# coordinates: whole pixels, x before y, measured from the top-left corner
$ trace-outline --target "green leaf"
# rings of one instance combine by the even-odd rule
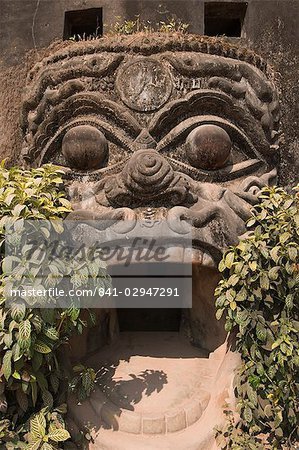
[[[26,312],[26,307],[24,303],[20,303],[14,302],[11,308],[11,316],[14,321],[19,322],[24,319]]]
[[[225,266],[229,269],[231,268],[234,262],[234,258],[235,258],[234,252],[230,252],[226,254],[225,259]]]
[[[249,219],[249,220],[246,225],[247,225],[247,228],[251,228],[256,222],[256,219],[254,218],[253,218]]]
[[[255,272],[256,271],[258,266],[257,265],[257,261],[249,261],[249,265],[248,263],[250,269]]]
[[[282,269],[278,266],[274,266],[276,267],[273,267],[269,270],[268,275],[269,279],[272,280],[277,280],[279,273],[279,271]]]
[[[223,260],[221,260],[218,267],[219,271],[222,272],[226,269],[225,261]]]
[[[36,380],[38,385],[42,391],[44,391],[48,390],[48,382],[44,374],[40,371],[39,370],[36,374]]]
[[[42,320],[40,316],[36,315],[31,318],[31,323],[35,330],[38,334],[41,332],[42,326]]]
[[[34,371],[37,372],[41,366],[43,362],[43,355],[41,353],[35,352],[32,359],[32,366]]]
[[[21,322],[19,328],[19,336],[20,340],[25,340],[23,341],[29,340],[29,339],[31,335],[31,324],[29,320],[28,319],[26,320]]]
[[[237,294],[235,298],[235,301],[238,302],[242,302],[246,300],[248,294],[247,293],[246,289],[244,288],[242,288]]]
[[[267,332],[265,327],[259,322],[258,321],[256,328],[256,334],[259,340],[263,342],[266,340],[267,336]]]
[[[292,261],[296,262],[297,261],[298,253],[297,248],[293,247],[289,247],[288,249],[288,253],[289,257],[291,260]]]
[[[282,244],[286,242],[290,237],[291,239],[291,234],[289,232],[285,232],[281,234],[279,238],[279,239]]]
[[[55,373],[51,373],[50,376],[50,381],[52,388],[55,394],[56,392],[57,394],[59,387],[59,379],[56,375]]]
[[[253,405],[257,406],[258,403],[257,398],[257,394],[255,390],[249,385],[247,388],[247,394],[249,399],[253,404]],[[250,422],[250,421],[251,420],[247,421]]]
[[[70,437],[70,435],[68,431],[64,429],[61,428],[54,431],[51,431],[48,436],[49,439],[55,442],[63,442],[69,439]]]
[[[34,345],[34,350],[42,354],[47,354],[51,352],[52,351],[50,347],[43,342],[39,340],[37,340]]]
[[[21,409],[25,412],[27,411],[28,407],[28,396],[24,393],[22,389],[18,389],[16,392],[16,398],[19,405]]]
[[[278,339],[273,343],[271,347],[272,349],[273,350],[280,346],[282,342],[282,339],[280,338]]]
[[[276,437],[281,438],[284,436],[284,433],[281,427],[277,427],[279,428],[275,428],[275,433]]]
[[[270,285],[268,275],[266,273],[262,273],[264,274],[261,274],[260,279],[260,285],[263,290],[269,290]]]
[[[216,314],[216,319],[219,320],[221,319],[223,314],[224,310],[222,307],[221,309],[217,309]]]
[[[281,248],[278,246],[275,247],[270,250],[270,255],[271,257],[274,261],[276,264],[279,260],[279,253]]]
[[[39,449],[42,442],[42,440],[40,439],[36,439],[38,440],[35,440],[26,445],[26,450],[37,450]]]
[[[15,216],[19,216],[22,211],[25,207],[25,205],[24,205],[19,204],[15,206],[12,211],[12,215]]]
[[[41,439],[45,436],[46,424],[46,420],[42,412],[41,412],[37,414],[30,420],[30,431],[31,435],[35,438],[41,438]]]
[[[42,395],[43,402],[45,407],[52,408],[54,402],[52,394],[48,391],[47,390],[43,392]]]
[[[12,374],[13,378],[14,378],[18,380],[21,380],[21,375],[16,371]]]
[[[68,404],[64,403],[55,408],[55,412],[56,411],[63,415],[67,413],[67,405]]]
[[[59,338],[59,334],[56,329],[57,328],[51,327],[45,327],[45,329],[43,331],[46,336],[50,339],[54,341],[57,341]]]
[[[59,201],[62,205],[70,210],[72,209],[71,203],[66,199],[64,198],[60,198]]]
[[[82,384],[86,392],[89,393],[93,386],[93,381],[89,372],[87,371],[85,371],[82,376]]]
[[[55,319],[55,310],[53,309],[48,309],[43,308],[40,312],[43,319],[46,323],[53,324]]]
[[[237,303],[234,301],[233,300],[230,304],[230,307],[233,312],[237,307]]]
[[[243,413],[244,418],[248,425],[249,424],[250,424],[252,420],[253,417],[252,414],[251,408],[248,406],[246,406]]]
[[[11,350],[7,350],[4,355],[3,360],[2,369],[5,379],[8,380],[12,373],[12,368],[11,364],[12,356],[12,352]]]
[[[264,414],[265,412],[266,417],[271,418],[273,415],[272,408],[271,404],[267,404],[264,409]]]
[[[293,294],[289,294],[286,296],[285,303],[287,308],[291,310],[292,309],[294,305],[293,300]]]
[[[228,283],[232,286],[234,286],[239,282],[240,278],[238,275],[234,274],[233,275],[232,274],[228,280]]]
[[[55,450],[55,448],[51,445],[48,443],[44,443],[41,449],[42,450]]]

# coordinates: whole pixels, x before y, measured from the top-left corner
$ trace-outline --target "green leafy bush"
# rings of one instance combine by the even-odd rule
[[[298,307],[299,293],[299,201],[298,187],[293,194],[286,193],[282,188],[264,188],[260,195],[260,202],[253,210],[253,216],[247,224],[248,232],[245,238],[235,247],[229,249],[224,256],[219,267],[224,276],[216,290],[216,307],[218,320],[225,312],[226,316],[226,330],[236,336],[236,348],[242,358],[242,364],[236,378],[235,384],[239,422],[227,411],[229,423],[225,430],[218,430],[218,439],[222,449],[272,449],[291,448],[292,443],[298,439],[299,387],[299,345],[298,341],[299,321]]]
[[[95,387],[96,378],[97,374],[93,368],[86,367],[81,364],[74,366],[73,369],[75,375],[73,379],[71,380],[69,390],[76,393],[79,401],[82,402],[87,398],[88,398]]]
[[[70,437],[63,420],[63,415],[66,411],[66,398],[69,381],[73,375],[63,362],[65,358],[64,349],[73,333],[81,332],[86,324],[82,319],[78,308],[72,307],[65,309],[30,308],[20,301],[13,302],[10,308],[5,307],[4,289],[11,277],[18,280],[18,275],[22,270],[22,257],[17,262],[15,272],[7,273],[9,257],[4,257],[5,228],[13,226],[16,232],[21,230],[26,219],[50,220],[48,227],[53,227],[53,231],[59,234],[63,231],[62,220],[72,208],[62,189],[62,173],[56,166],[46,165],[39,169],[24,170],[17,168],[5,169],[3,163],[0,167],[0,233],[2,268],[0,279],[0,363],[1,367],[0,378],[0,449],[21,448],[48,450],[61,447],[62,443]],[[31,268],[34,277],[38,275],[41,264],[32,257]],[[45,238],[49,237],[49,230],[46,226],[43,230]],[[45,281],[53,287],[53,278]],[[54,279],[54,285],[59,282],[60,278]],[[95,278],[98,272],[92,267]],[[103,273],[103,266],[97,268]],[[82,273],[87,268],[81,267]]]
[[[121,17],[116,17],[116,21],[112,24],[107,31],[109,34],[124,35],[129,35],[137,33],[151,33],[155,32],[166,33],[186,33],[190,25],[181,21],[181,20],[174,17],[169,17],[163,21],[162,20],[156,23],[148,21],[141,20],[139,14],[132,20],[126,20]]]

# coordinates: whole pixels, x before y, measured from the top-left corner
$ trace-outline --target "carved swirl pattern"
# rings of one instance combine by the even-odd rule
[[[146,193],[150,196],[158,192],[166,189],[174,179],[174,173],[169,163],[158,154],[157,152],[148,150],[141,150],[132,157],[128,163],[127,170],[124,175],[124,183],[128,189],[133,190],[137,193]]]
[[[152,200],[165,201],[166,195],[169,203],[174,205],[186,203],[195,203],[197,197],[193,195],[189,192],[190,188],[189,184],[184,177],[174,171],[169,163],[154,150],[140,150],[134,154],[124,168],[120,177],[116,176],[108,178],[105,184],[105,193],[110,203],[119,206],[135,206],[146,203]]]

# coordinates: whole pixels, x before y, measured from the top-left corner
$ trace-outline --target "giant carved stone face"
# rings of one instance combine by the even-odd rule
[[[216,267],[225,248],[236,243],[245,230],[244,225],[261,187],[275,181],[278,160],[279,104],[269,68],[259,57],[251,53],[208,38],[152,35],[148,37],[129,37],[117,41],[114,38],[69,45],[55,52],[36,65],[29,73],[22,114],[24,136],[23,157],[27,164],[37,166],[48,161],[65,167],[68,190],[74,207],[73,217],[86,219],[137,220],[167,220],[177,233],[184,234],[186,221],[191,222],[193,234],[194,290],[194,307],[187,320],[193,343],[212,351],[223,341],[224,335],[214,321],[211,305],[214,287],[218,279]],[[205,435],[200,437],[203,447],[199,447],[200,433],[196,431],[197,437],[189,447],[185,447],[186,435],[180,445],[178,440],[165,439],[164,432],[183,430],[201,418],[193,402],[189,409],[190,424],[186,407],[183,418],[179,406],[176,415],[151,416],[147,419],[117,414],[125,419],[116,426],[137,435],[154,434],[164,435],[151,447],[145,447],[142,440],[136,441],[136,448],[200,448],[209,449]],[[216,423],[204,418],[200,429],[210,433]],[[123,448],[120,440],[119,447],[114,437],[112,448]],[[93,401],[95,405],[103,404],[103,400]],[[100,443],[97,448],[111,448]],[[210,322],[210,332],[206,328],[206,321]],[[228,364],[224,363],[223,378]],[[226,397],[218,393],[224,403]],[[186,396],[198,398],[195,393]],[[144,432],[146,425],[151,432]]]
[[[260,188],[275,179],[277,162],[278,108],[277,94],[267,76],[267,68],[260,58],[248,52],[198,39],[172,40],[165,46],[157,37],[153,42],[115,45],[104,42],[70,46],[41,61],[30,72],[24,102],[22,120],[25,136],[23,157],[32,166],[52,161],[68,169],[70,184],[69,189],[75,209],[86,217],[129,218],[161,217],[172,220],[179,231],[184,228],[184,220],[193,220],[195,258],[204,265],[216,264],[224,248],[235,243],[244,230],[244,222]]]

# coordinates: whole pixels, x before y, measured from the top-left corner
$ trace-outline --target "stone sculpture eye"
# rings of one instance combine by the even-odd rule
[[[190,133],[187,139],[186,155],[191,165],[199,169],[212,170],[219,169],[223,167],[229,158],[230,156],[232,145],[231,139],[228,133],[222,128],[218,126],[210,124],[205,124],[197,127]]]
[[[108,143],[103,133],[96,128],[90,125],[79,125],[67,131],[62,141],[62,153],[70,166],[70,167],[82,170],[87,170],[98,169],[104,166],[108,157]]]

